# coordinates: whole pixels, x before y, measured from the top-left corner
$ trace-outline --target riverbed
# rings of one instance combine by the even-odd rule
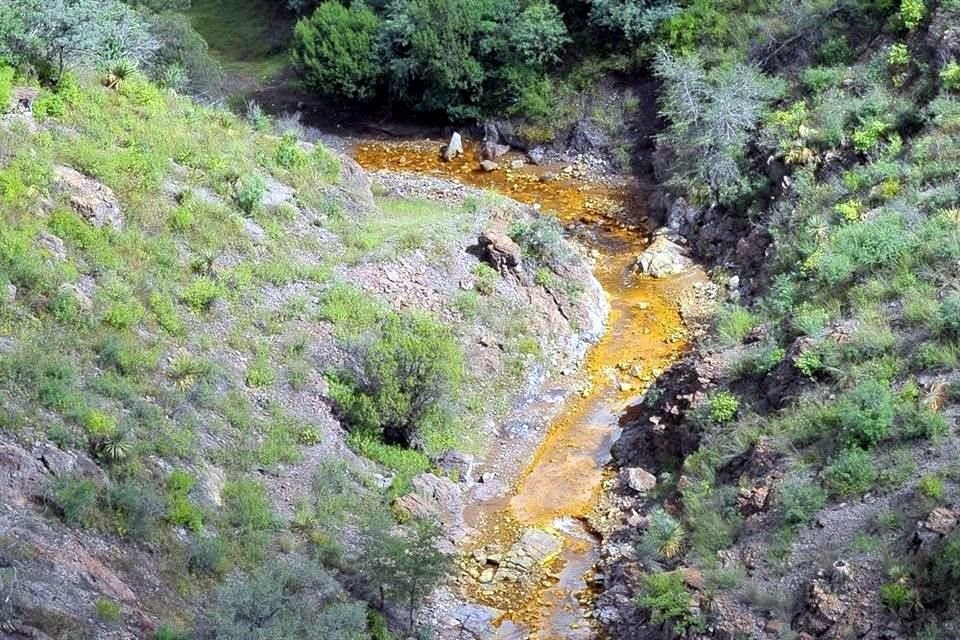
[[[521,154],[503,156],[496,171],[482,171],[468,142],[464,156],[445,163],[440,157],[441,141],[363,142],[354,148],[354,156],[364,168],[428,174],[487,189],[533,206],[565,223],[592,256],[595,276],[604,288],[611,306],[605,334],[587,355],[577,391],[568,395],[540,442],[534,446],[525,467],[512,469],[508,495],[474,501],[467,510],[468,524],[478,533],[463,544],[462,574],[457,581],[465,599],[491,608],[501,638],[585,640],[599,636],[591,617],[591,572],[598,559],[598,541],[588,522],[598,505],[612,445],[619,434],[619,419],[625,408],[638,399],[648,385],[685,350],[687,340],[678,302],[703,275],[697,272],[660,280],[639,276],[634,269],[636,257],[646,246],[648,234],[643,198],[638,198],[629,179],[601,180],[569,164],[520,165]],[[499,579],[501,556],[516,548],[518,539],[533,532],[557,543],[525,580]],[[484,463],[498,468],[495,449]]]

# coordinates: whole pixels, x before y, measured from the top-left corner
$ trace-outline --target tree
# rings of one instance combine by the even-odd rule
[[[82,67],[123,58],[140,64],[149,60],[157,45],[137,13],[125,4],[112,0],[7,0],[14,20],[0,13],[0,54],[11,58],[16,64],[31,64],[56,82],[60,80],[68,66]]]
[[[365,100],[374,96],[380,77],[380,68],[376,47],[376,38],[380,24],[379,18],[362,3],[357,3],[348,8],[338,2],[331,0],[319,5],[311,16],[300,20],[294,30],[292,56],[306,85],[319,93],[330,96],[342,96],[352,99]]]
[[[669,1],[655,0],[588,0],[590,7],[589,20],[594,25],[623,35],[630,44],[638,44],[642,38],[652,35],[661,21],[674,15],[679,11],[677,4]]]
[[[449,329],[423,314],[391,314],[380,320],[374,330],[351,340],[347,346],[351,356],[349,365],[331,386],[331,395],[351,427],[363,433],[380,437],[388,443],[410,446],[419,431],[449,419],[451,401],[463,376],[463,355]]]
[[[444,111],[454,119],[476,118],[486,111],[499,110],[519,100],[523,90],[533,84],[533,79],[542,78],[545,68],[559,60],[559,52],[568,40],[566,29],[555,6],[544,0],[521,1],[511,0],[395,0],[389,7],[384,21],[382,37],[387,74],[392,95],[419,110],[430,112]]]
[[[425,520],[417,520],[407,526],[392,525],[381,520],[370,522],[364,532],[364,553],[361,559],[361,569],[379,595],[381,610],[388,600],[400,604],[408,609],[408,631],[412,633],[420,601],[430,593],[451,568],[451,558],[436,548],[440,535],[439,524]]]
[[[660,114],[671,123],[658,140],[672,156],[670,183],[676,186],[704,185],[713,204],[733,200],[748,189],[742,170],[747,142],[769,103],[778,94],[778,87],[753,66],[740,64],[719,67],[708,72],[695,55],[676,56],[662,49],[656,56],[655,71],[663,83]]]
[[[198,637],[220,640],[299,640],[303,638],[336,638],[346,640],[361,640],[366,638],[366,608],[363,604],[346,600],[341,588],[329,574],[319,569],[308,559],[296,556],[272,562],[249,574],[232,574],[218,590],[215,604],[200,625]]]

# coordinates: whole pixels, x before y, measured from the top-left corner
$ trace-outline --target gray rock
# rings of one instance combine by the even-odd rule
[[[442,455],[437,461],[438,467],[446,472],[455,474],[459,482],[468,485],[474,484],[476,480],[474,475],[476,464],[475,457],[469,454],[454,451],[450,451]]]
[[[496,573],[496,580],[501,581],[517,582],[531,577],[535,569],[557,555],[562,549],[562,540],[558,537],[545,531],[537,529],[528,529],[523,534],[518,542],[513,545],[504,557],[502,562]]]
[[[59,165],[54,167],[55,184],[67,197],[72,208],[86,220],[98,228],[110,226],[118,230],[122,229],[124,221],[123,214],[116,196],[110,188],[70,167]]]
[[[266,240],[266,233],[262,227],[248,218],[244,217],[240,219],[244,232],[251,241],[257,244],[263,244]]]
[[[443,152],[443,159],[448,162],[459,156],[463,155],[464,151],[461,135],[455,131],[452,135],[450,140]]]
[[[265,189],[262,200],[263,206],[271,208],[277,207],[283,204],[294,204],[295,190],[291,187],[278,181],[268,175],[264,180]]]
[[[690,268],[693,263],[686,255],[685,250],[666,236],[662,234],[656,234],[653,241],[637,259],[637,264],[641,273],[657,278],[680,273]]]
[[[637,493],[644,494],[648,493],[656,487],[657,480],[654,475],[639,467],[625,468],[621,470],[620,475],[624,484]]]
[[[527,156],[532,163],[536,165],[541,165],[546,163],[548,158],[548,150],[542,146],[538,146],[528,151]]]
[[[521,250],[518,244],[505,233],[487,230],[481,233],[477,241],[483,252],[483,259],[505,276],[512,272],[517,274],[521,269]]]
[[[48,253],[58,261],[64,261],[67,256],[64,241],[59,237],[42,230],[37,239],[37,245]]]
[[[198,471],[197,476],[197,482],[192,492],[198,501],[205,506],[212,508],[217,508],[222,506],[222,492],[225,482],[225,474],[221,468],[214,466],[205,466]]]
[[[503,615],[502,611],[486,606],[475,604],[465,604],[458,607],[451,612],[451,616],[457,623],[462,633],[459,637],[468,638],[474,640],[495,640],[498,636],[496,627],[494,623]]]
[[[600,130],[598,126],[588,120],[579,120],[573,126],[568,137],[567,144],[570,150],[580,153],[586,153],[605,150],[609,143],[608,137]]]
[[[93,303],[91,299],[78,285],[71,283],[62,283],[58,289],[58,294],[66,296],[71,296],[83,312],[90,312],[93,307]]]
[[[17,292],[17,287],[11,283],[8,283],[3,289],[2,293],[3,297],[2,298],[4,302],[12,304],[16,300]]]
[[[480,167],[483,171],[487,172],[491,172],[495,171],[500,167],[497,163],[491,160],[485,160],[480,161]]]

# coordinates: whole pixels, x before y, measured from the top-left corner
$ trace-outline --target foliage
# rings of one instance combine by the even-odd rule
[[[960,91],[960,64],[956,61],[952,61],[943,67],[940,75],[941,81],[945,89],[949,91]]]
[[[12,96],[13,80],[15,73],[14,69],[0,63],[0,115],[6,112],[10,103]]]
[[[563,237],[563,228],[557,219],[551,216],[537,216],[528,222],[518,221],[513,223],[509,230],[510,237],[520,246],[524,256],[536,266],[545,266],[556,271],[569,263],[572,257],[570,249]]]
[[[451,559],[436,548],[440,530],[438,524],[424,520],[417,520],[409,525],[401,527],[381,522],[372,522],[363,533],[364,554],[361,565],[373,589],[379,594],[381,611],[387,600],[408,609],[408,633],[412,633],[416,613],[423,600],[450,570]]]
[[[854,447],[843,451],[835,457],[824,470],[824,483],[826,488],[832,495],[843,498],[853,497],[865,493],[870,489],[877,478],[878,472],[869,453],[859,448]]]
[[[422,437],[428,430],[440,428],[450,420],[452,404],[464,371],[462,354],[449,330],[427,316],[415,313],[406,315],[390,314],[380,319],[369,333],[349,341],[346,346],[351,353],[350,366],[335,377],[329,392],[351,428],[359,433],[382,438],[387,444],[412,445],[418,435]]]
[[[471,271],[475,278],[475,282],[474,286],[479,293],[487,296],[491,295],[495,292],[497,284],[500,280],[500,274],[492,267],[486,263],[480,262],[475,265]]]
[[[92,527],[98,515],[97,502],[98,487],[90,478],[63,476],[55,479],[50,488],[48,498],[61,513],[65,522],[73,526]]]
[[[926,9],[924,0],[901,0],[900,3],[899,15],[907,29],[912,30],[919,26],[926,13]]]
[[[382,70],[377,57],[376,42],[381,20],[361,2],[347,7],[337,1],[328,1],[320,4],[309,18],[302,18],[295,27],[292,48],[292,57],[306,86],[323,95],[345,97],[349,99],[365,100],[374,97]]]
[[[307,637],[340,638],[347,640],[363,640],[366,636],[366,611],[364,605],[344,600],[333,577],[318,568],[307,558],[292,556],[277,559],[246,575],[232,574],[218,590],[215,605],[206,614],[197,631],[198,638],[222,640],[248,640],[255,637],[265,640],[294,640]]]
[[[926,474],[919,481],[917,488],[922,495],[931,500],[938,501],[942,499],[945,490],[943,481],[941,477],[935,474]]]
[[[694,55],[678,56],[661,50],[655,58],[655,72],[664,85],[660,101],[660,114],[670,123],[659,140],[671,154],[671,185],[675,187],[688,184],[705,185],[708,192],[700,197],[713,203],[730,202],[751,190],[744,173],[744,148],[750,134],[763,117],[769,101],[777,95],[777,87],[756,68],[744,65],[735,65],[706,70],[702,62]]]
[[[119,622],[122,618],[122,609],[119,603],[107,597],[100,597],[94,603],[96,615],[101,620],[105,622],[114,623]]]
[[[650,621],[654,624],[670,623],[675,631],[679,633],[686,629],[698,627],[702,621],[690,613],[693,603],[692,597],[684,583],[682,570],[662,573],[651,573],[644,578],[641,593],[637,599],[638,605],[650,611]]]
[[[222,296],[224,292],[221,285],[209,277],[203,276],[194,280],[182,293],[182,299],[185,304],[195,311],[200,312],[209,310],[215,301]]]
[[[622,33],[629,44],[638,44],[655,32],[660,22],[677,14],[679,9],[676,3],[653,0],[587,0],[590,6],[589,19],[595,25],[611,31]]]
[[[242,479],[224,484],[222,495],[225,521],[231,526],[238,529],[249,531],[263,530],[273,528],[276,524],[276,518],[272,511],[265,487],[259,482],[253,479]]]
[[[721,391],[711,396],[709,403],[709,416],[713,421],[721,424],[731,422],[736,416],[739,406],[739,401],[736,396],[727,391]]]
[[[868,449],[886,437],[892,425],[894,416],[894,398],[888,386],[876,380],[868,379],[859,384],[839,400],[836,411],[836,418],[844,444],[848,446],[856,446]]]
[[[260,206],[266,190],[266,186],[262,178],[257,175],[247,175],[237,180],[234,184],[234,190],[233,197],[238,207],[247,215],[251,215]]]
[[[808,523],[813,516],[823,507],[826,501],[826,493],[819,486],[802,481],[790,481],[783,484],[780,489],[780,501],[783,511],[783,519],[786,524],[792,526],[802,526]]]
[[[640,540],[640,550],[648,557],[658,558],[662,560],[672,560],[678,557],[683,549],[686,533],[681,523],[661,508],[657,508],[651,511],[649,523]]]

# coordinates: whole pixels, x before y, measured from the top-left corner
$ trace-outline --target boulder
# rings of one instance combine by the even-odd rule
[[[693,263],[687,256],[684,249],[664,234],[657,234],[651,243],[637,259],[637,264],[641,273],[657,278],[678,274],[690,268]]]
[[[497,163],[491,160],[482,160],[479,164],[481,169],[485,172],[491,172],[495,171],[500,167]]]
[[[655,488],[657,481],[656,477],[644,469],[637,467],[625,468],[621,470],[620,475],[623,483],[632,490],[641,494],[647,494]]]
[[[583,119],[576,122],[571,129],[567,142],[568,148],[579,153],[586,153],[600,151],[604,150],[609,144],[609,139],[606,134],[602,132],[598,126],[589,120]]]
[[[528,151],[527,154],[528,159],[535,165],[544,165],[548,160],[548,150],[542,146],[538,146]]]
[[[478,150],[478,160],[483,161],[494,161],[501,157],[510,151],[510,146],[499,144],[491,140],[484,140]]]
[[[64,261],[67,256],[65,245],[62,239],[45,231],[41,231],[37,239],[38,246],[49,254],[58,261]]]
[[[295,196],[295,190],[291,187],[278,181],[272,177],[268,176],[263,179],[265,188],[261,202],[264,207],[271,208],[275,208],[283,204],[288,203],[293,204]]]
[[[436,461],[439,468],[448,473],[454,474],[459,482],[464,484],[471,485],[476,482],[475,473],[476,462],[474,456],[464,453],[454,451],[450,451],[445,453]]]
[[[412,481],[412,491],[396,500],[394,508],[414,518],[440,520],[446,542],[440,545],[441,550],[447,552],[455,552],[455,546],[468,532],[464,516],[465,505],[461,489],[449,479],[427,473],[416,476]]]
[[[482,252],[481,257],[491,266],[505,276],[512,272],[517,274],[521,269],[521,250],[518,244],[505,233],[494,231],[485,231],[477,238]]]
[[[741,514],[746,517],[765,511],[767,509],[769,498],[769,487],[763,484],[759,484],[752,487],[742,487],[739,491],[736,501],[737,507]]]
[[[122,229],[124,220],[123,214],[118,201],[113,191],[108,187],[95,180],[84,175],[69,166],[57,165],[54,169],[55,184],[66,196],[72,208],[86,220],[98,228],[110,226],[118,230]]]
[[[339,180],[341,188],[344,190],[362,205],[368,208],[373,206],[374,200],[372,189],[372,181],[367,173],[354,159],[344,155],[338,156],[341,168]]]
[[[58,289],[58,294],[65,296],[71,296],[83,312],[90,312],[93,307],[93,303],[89,296],[77,285],[72,283],[62,283]]]
[[[532,577],[535,569],[557,556],[562,551],[562,541],[559,537],[539,529],[528,529],[522,535],[519,541],[513,545],[504,557],[496,573],[497,581],[518,582]]]
[[[464,154],[464,150],[461,136],[458,132],[454,132],[449,142],[443,151],[442,156],[444,160],[448,162]]]
[[[499,636],[495,624],[499,618],[503,615],[502,611],[478,604],[463,604],[452,611],[450,615],[461,633],[454,637],[475,640],[494,640]]]

